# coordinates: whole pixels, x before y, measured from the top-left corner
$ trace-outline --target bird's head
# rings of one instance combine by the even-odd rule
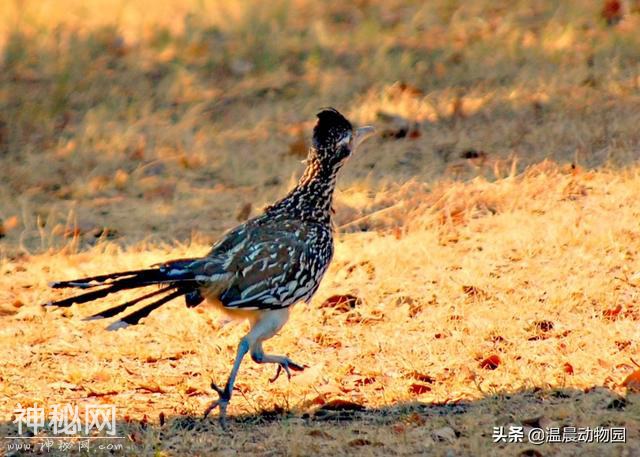
[[[336,110],[332,108],[325,108],[317,114],[318,120],[314,128],[312,146],[310,155],[319,159],[322,163],[333,167],[340,166],[355,150],[363,141],[374,133],[374,128],[370,126],[365,126],[354,129],[351,123],[341,114]]]

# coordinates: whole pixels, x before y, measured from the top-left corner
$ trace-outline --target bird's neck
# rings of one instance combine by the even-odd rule
[[[332,202],[337,176],[340,166],[333,166],[322,162],[317,157],[311,156],[307,161],[307,166],[297,185],[287,196],[271,207],[268,211],[282,211],[296,218],[324,223],[331,223]]]

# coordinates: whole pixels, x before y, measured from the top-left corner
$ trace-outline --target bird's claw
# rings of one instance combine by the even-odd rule
[[[291,370],[298,371],[303,371],[308,366],[304,365],[300,365],[290,360],[286,360],[286,361],[278,364],[277,370],[275,376],[269,380],[271,384],[276,381],[279,377],[283,370],[287,375],[289,381],[291,378]]]
[[[225,430],[229,430],[226,421],[226,411],[228,403],[230,399],[230,394],[226,390],[219,387],[212,380],[211,384],[211,388],[219,395],[219,398],[211,403],[207,408],[204,413],[203,419],[206,419],[211,411],[212,411],[216,408],[219,408],[219,420],[221,427]]]
[[[225,390],[217,386],[217,385],[213,380],[211,383],[211,387],[222,399],[225,395]]]

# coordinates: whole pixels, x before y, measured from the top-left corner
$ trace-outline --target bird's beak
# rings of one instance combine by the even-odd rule
[[[354,149],[358,147],[364,141],[375,133],[375,128],[372,126],[363,126],[355,129],[354,142]]]

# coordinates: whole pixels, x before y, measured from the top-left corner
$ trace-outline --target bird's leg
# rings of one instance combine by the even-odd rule
[[[272,337],[284,326],[288,319],[290,310],[286,308],[264,311],[252,320],[252,328],[250,334],[254,338],[250,346],[251,356],[254,361],[258,363],[275,363],[279,365],[275,377],[270,380],[274,382],[283,370],[290,377],[291,375],[290,370],[299,371],[303,370],[304,366],[297,364],[285,356],[265,354],[262,348],[262,342]]]
[[[204,418],[206,418],[211,411],[218,407],[220,408],[219,419],[223,428],[226,428],[226,411],[228,403],[230,400],[238,371],[243,358],[250,349],[250,334],[242,338],[238,346],[236,358],[231,372],[224,389],[219,388],[212,380],[211,386],[219,396],[219,398],[211,403],[205,411]]]
[[[274,363],[278,364],[278,368],[274,377],[270,379],[270,382],[275,382],[278,378],[282,371],[284,371],[289,379],[291,378],[291,374],[290,370],[298,371],[302,371],[305,367],[294,362],[286,356],[265,354],[262,348],[262,341],[258,341],[251,346],[251,358],[257,363]]]
[[[219,398],[211,403],[204,414],[205,419],[211,411],[218,407],[220,410],[219,417],[222,427],[226,429],[226,409],[232,395],[233,387],[243,358],[250,349],[253,359],[260,363],[278,363],[280,367],[277,376],[283,368],[290,376],[290,369],[299,371],[304,368],[286,357],[266,355],[262,352],[261,342],[275,335],[287,321],[289,313],[288,308],[282,309],[261,311],[251,318],[251,331],[243,337],[238,345],[236,359],[224,389],[220,389],[213,381],[211,387],[218,394]]]

